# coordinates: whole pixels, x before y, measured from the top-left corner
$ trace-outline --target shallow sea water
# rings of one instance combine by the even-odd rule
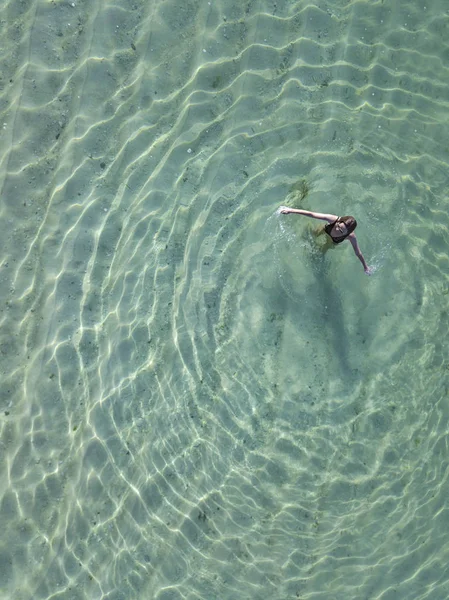
[[[1,2],[0,291],[0,596],[12,600],[131,600],[445,599],[449,597],[448,352],[449,6],[446,1],[204,1],[10,0]],[[358,244],[375,273],[367,278],[348,243],[323,254],[312,238],[309,219],[277,213],[283,205],[356,216]]]

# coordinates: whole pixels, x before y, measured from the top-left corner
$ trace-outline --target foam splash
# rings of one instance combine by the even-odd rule
[[[378,271],[384,268],[391,250],[391,242],[383,246],[380,250],[374,254],[368,262],[370,267],[371,275],[373,275]]]
[[[281,211],[288,208],[287,206],[280,206],[276,211],[275,215],[279,215],[283,212]]]

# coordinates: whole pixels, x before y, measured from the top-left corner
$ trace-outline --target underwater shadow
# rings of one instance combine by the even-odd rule
[[[344,309],[341,295],[344,290],[336,288],[332,280],[332,273],[329,262],[328,251],[332,252],[336,250],[325,245],[324,249],[314,248],[310,251],[308,258],[316,278],[310,291],[316,300],[315,307],[318,313],[317,318],[323,322],[323,332],[331,342],[332,348],[337,358],[343,381],[351,380],[356,375],[357,369],[352,365],[348,349],[351,342],[349,333],[345,325]]]

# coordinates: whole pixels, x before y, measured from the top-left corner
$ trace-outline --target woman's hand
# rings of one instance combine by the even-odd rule
[[[365,274],[369,275],[368,276],[372,275],[373,271],[373,268],[368,266],[364,269]]]
[[[283,214],[288,214],[294,211],[291,209],[287,207],[284,206],[280,207],[280,213]]]

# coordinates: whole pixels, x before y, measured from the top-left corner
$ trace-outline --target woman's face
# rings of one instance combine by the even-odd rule
[[[332,235],[335,237],[339,237],[343,236],[347,234],[347,228],[345,224],[346,223],[340,222],[338,221],[334,226],[332,230]]]

